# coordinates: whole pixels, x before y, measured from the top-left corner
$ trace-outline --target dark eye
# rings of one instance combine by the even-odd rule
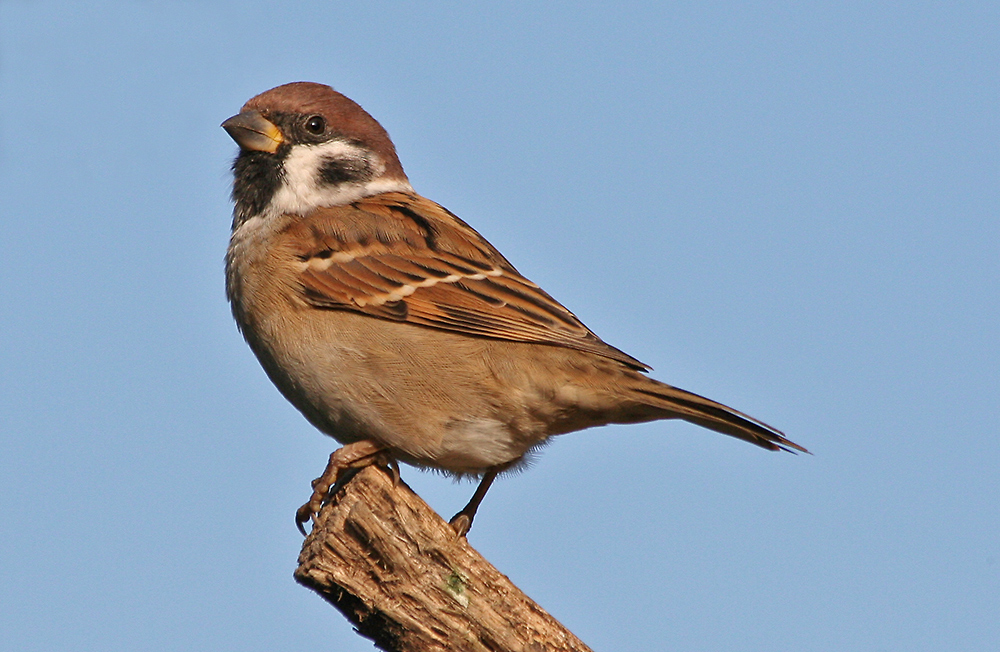
[[[310,116],[305,123],[306,130],[315,135],[321,135],[326,129],[326,123],[323,117],[318,115]]]

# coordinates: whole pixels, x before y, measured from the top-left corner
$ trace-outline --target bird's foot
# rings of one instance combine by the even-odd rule
[[[471,528],[474,517],[474,514],[468,514],[463,510],[455,515],[449,522],[450,527],[454,530],[458,538],[465,537]]]
[[[304,524],[309,521],[319,512],[327,498],[342,487],[361,469],[372,464],[386,464],[392,469],[394,485],[398,482],[399,476],[398,464],[388,456],[385,447],[371,440],[364,440],[346,445],[332,453],[323,474],[312,482],[313,491],[309,500],[296,511],[296,524],[302,535],[306,535]]]
[[[473,521],[479,506],[496,477],[502,472],[513,465],[515,462],[499,465],[492,467],[485,472],[480,483],[468,504],[448,522],[459,538],[465,537],[471,529]]]

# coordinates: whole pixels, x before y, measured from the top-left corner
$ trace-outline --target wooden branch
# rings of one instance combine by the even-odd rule
[[[322,509],[311,532],[304,542],[295,576],[298,582],[314,590],[340,610],[362,635],[372,639],[377,647],[391,652],[463,651],[516,652],[591,652],[589,648],[523,593],[472,548],[464,538],[458,538],[448,524],[402,482],[394,487],[391,476],[375,466],[364,469]]]

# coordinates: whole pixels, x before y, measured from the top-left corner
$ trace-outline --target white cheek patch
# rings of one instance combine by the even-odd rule
[[[385,169],[384,162],[369,151],[347,142],[336,140],[317,145],[294,145],[283,163],[284,171],[283,183],[272,199],[268,208],[275,213],[305,215],[318,208],[343,205],[367,196],[394,191],[412,192],[412,187],[404,180],[379,178]],[[319,173],[324,164],[336,159],[363,160],[375,171],[374,180],[358,183],[329,184],[323,181]]]

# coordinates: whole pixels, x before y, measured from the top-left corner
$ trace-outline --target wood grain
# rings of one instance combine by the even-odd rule
[[[320,594],[348,618],[360,634],[373,640],[379,649],[402,652],[433,651],[589,652],[589,648],[527,596],[476,551],[402,481],[394,486],[391,475],[377,466],[364,468],[319,512],[314,528],[304,542],[295,576],[297,581]]]

